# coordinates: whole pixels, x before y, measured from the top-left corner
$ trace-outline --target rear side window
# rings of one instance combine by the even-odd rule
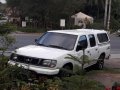
[[[88,35],[91,48],[92,47],[96,46],[96,43],[95,38],[93,34],[89,34],[91,35]]]
[[[108,37],[106,33],[101,33],[103,34],[97,34],[98,39],[100,43],[107,42],[108,41]]]

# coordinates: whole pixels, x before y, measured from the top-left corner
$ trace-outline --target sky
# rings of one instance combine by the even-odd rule
[[[7,2],[4,0],[0,0],[0,2],[5,3]]]

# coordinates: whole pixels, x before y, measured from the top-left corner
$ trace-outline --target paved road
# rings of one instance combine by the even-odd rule
[[[110,35],[111,45],[111,53],[114,54],[120,54],[120,37],[119,37],[115,35]]]
[[[36,38],[37,38],[41,35],[39,34],[12,34],[16,39],[16,43],[11,47],[10,47],[9,51],[10,49],[10,51],[16,49],[14,48],[19,48],[24,46],[29,45],[35,44],[35,42],[34,42]]]

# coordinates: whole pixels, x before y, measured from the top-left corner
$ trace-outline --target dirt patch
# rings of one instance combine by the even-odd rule
[[[107,87],[111,88],[115,82],[120,82],[120,59],[112,59],[108,60],[105,60],[105,68],[109,69],[107,70],[98,71],[94,73],[93,74],[88,76],[90,79],[95,80],[100,82]],[[119,72],[116,72],[117,71]]]
[[[100,82],[107,87],[110,87],[111,88],[115,81],[116,82],[120,82],[120,74],[116,74],[101,72],[103,73],[98,73],[89,77],[90,79],[95,80],[99,82]]]
[[[110,60],[105,60],[105,67],[110,68],[120,68],[120,59],[108,59]]]

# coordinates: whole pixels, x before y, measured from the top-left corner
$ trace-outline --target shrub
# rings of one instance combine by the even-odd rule
[[[0,59],[0,71],[4,70],[7,66],[8,59],[9,58],[5,56],[1,56]]]
[[[25,85],[29,77],[29,72],[24,69],[20,67],[14,66],[9,66],[7,67],[3,70],[0,72],[0,86],[2,90],[6,89],[9,90],[10,90],[10,88],[16,87],[20,86]]]
[[[78,76],[67,77],[62,79],[62,83],[61,90],[105,90],[105,88],[101,83],[94,81],[92,81],[83,76],[80,76],[76,75]]]
[[[0,36],[11,33],[11,32],[16,31],[16,26],[10,23],[7,23],[0,26]]]
[[[16,27],[13,25],[9,23],[7,23],[0,26],[0,50],[2,51],[2,55],[4,55],[4,53],[9,47],[10,46],[14,43],[15,43],[15,38],[9,35],[9,34],[15,30],[16,30]]]
[[[94,23],[87,26],[87,28],[96,29],[104,29],[104,26],[102,22],[100,21],[98,22],[94,22]]]
[[[118,30],[119,28],[120,30],[120,25],[119,21],[115,19],[112,17],[111,18],[111,23],[110,24],[111,32],[114,32]]]
[[[11,46],[15,43],[15,38],[13,36],[5,35],[7,34],[3,35],[0,37],[0,42],[1,46],[0,44],[0,49],[2,52],[2,56],[4,56],[4,52]]]
[[[45,29],[35,28],[28,27],[24,28],[20,27],[19,26],[18,31],[30,33],[42,33],[48,30]]]

